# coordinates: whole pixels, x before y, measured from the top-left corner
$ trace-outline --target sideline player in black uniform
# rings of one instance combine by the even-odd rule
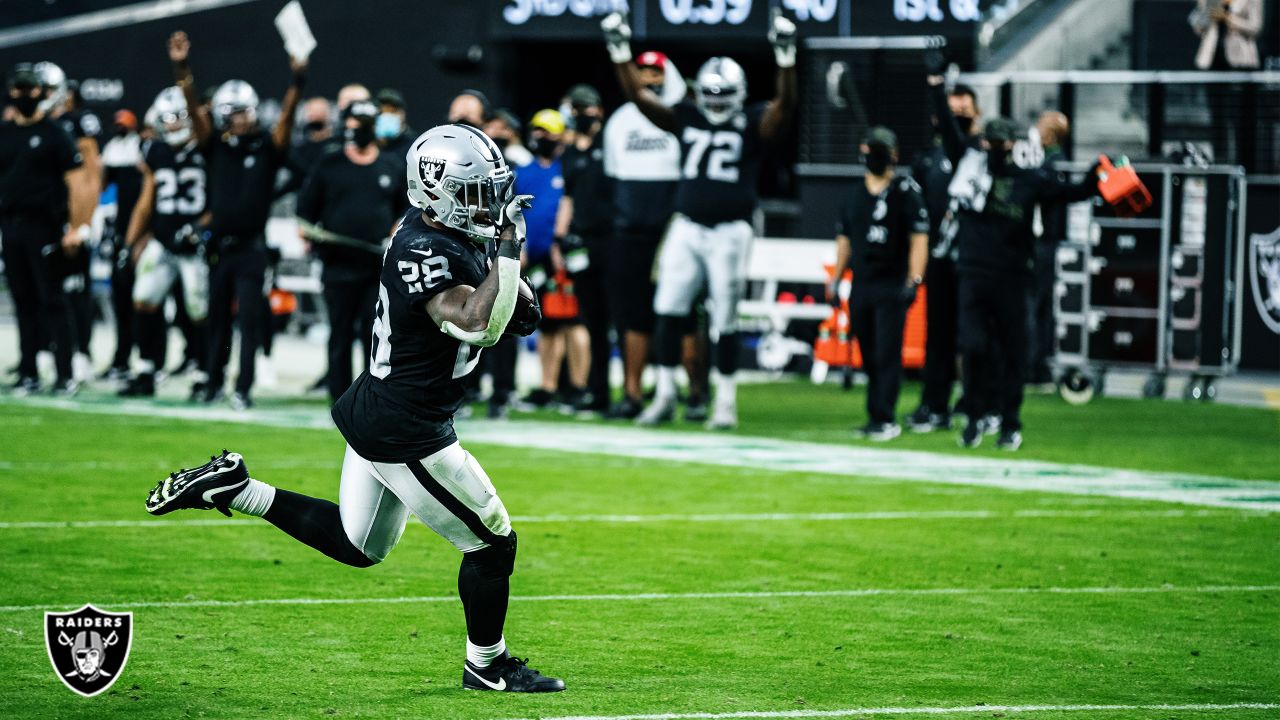
[[[919,433],[950,429],[952,425],[952,396],[957,377],[957,281],[953,233],[943,233],[943,221],[952,208],[949,187],[957,158],[951,158],[943,145],[941,136],[937,134],[931,147],[920,155],[913,165],[912,176],[921,187],[930,219],[930,255],[926,272],[928,301],[925,363],[920,403],[907,420],[910,430]],[[947,95],[947,103],[969,147],[980,149],[980,112],[975,91],[967,85],[955,85]],[[933,59],[930,70],[940,73],[945,70],[945,62],[940,55]],[[932,123],[936,129],[941,121],[935,116]]]
[[[63,285],[62,258],[65,254],[84,253],[97,198],[84,178],[82,157],[71,137],[40,108],[43,92],[38,73],[29,63],[16,66],[8,81],[9,102],[13,108],[13,120],[0,123],[0,220],[6,276],[16,311],[20,351],[17,382],[13,386],[15,394],[29,394],[40,390],[36,354],[51,342],[57,371],[55,393],[73,395],[79,389],[72,372],[73,340]]]
[[[676,211],[659,256],[658,285],[654,300],[657,383],[655,399],[636,420],[648,426],[673,419],[676,401],[675,368],[679,362],[682,331],[695,299],[705,286],[712,304],[710,327],[716,342],[716,394],[708,428],[729,430],[737,425],[735,373],[738,365],[737,303],[741,292],[749,247],[753,234],[750,219],[756,207],[756,184],[764,144],[779,137],[790,118],[797,97],[795,24],[775,13],[769,35],[779,69],[775,99],[743,109],[747,91],[743,69],[729,57],[713,57],[698,72],[695,90],[696,104],[685,102],[669,108],[642,83],[631,61],[630,29],[623,14],[613,13],[601,21],[607,46],[625,95],[655,126],[673,133],[681,142],[682,174],[676,190]]]
[[[959,341],[964,360],[964,389],[969,419],[960,438],[961,446],[977,448],[985,431],[989,412],[1000,416],[999,448],[1018,450],[1022,441],[1020,414],[1027,354],[1027,290],[1032,265],[1034,208],[1039,203],[1069,203],[1087,200],[1098,193],[1096,166],[1078,183],[1067,182],[1045,168],[1020,169],[1010,157],[1018,128],[1013,121],[999,117],[987,123],[981,151],[967,147],[965,137],[948,108],[941,75],[930,75],[931,98],[949,156],[959,157],[950,191],[957,203],[956,222],[957,269],[959,276]],[[1003,368],[991,382],[993,364]]]
[[[206,211],[207,183],[205,163],[193,131],[193,122],[182,90],[172,86],[160,91],[147,115],[153,119],[154,138],[143,146],[143,189],[128,226],[126,240],[135,269],[134,299],[135,309],[135,329],[140,357],[138,372],[119,393],[124,396],[151,396],[155,394],[155,374],[164,368],[167,351],[168,325],[162,308],[175,282],[180,281],[184,308],[194,326],[190,341],[198,344],[192,351],[196,358],[204,358],[204,323],[209,311],[209,272],[204,253],[202,228],[209,222]],[[203,390],[203,359],[191,394],[195,400]]]
[[[191,113],[194,135],[208,165],[208,210],[210,214],[206,250],[210,263],[209,346],[207,370],[209,376],[204,401],[215,402],[221,398],[232,338],[232,302],[240,309],[235,316],[240,332],[239,372],[230,402],[234,409],[250,408],[256,356],[268,321],[264,287],[267,262],[265,229],[274,195],[276,172],[287,162],[294,117],[305,79],[306,62],[291,59],[292,81],[283,98],[280,115],[270,133],[260,127],[257,118],[258,95],[251,86],[242,80],[228,80],[214,93],[212,113],[216,132],[205,113]],[[183,90],[189,109],[200,104],[188,63],[190,44],[186,34],[178,31],[168,41],[177,86]]]
[[[324,299],[330,322],[327,380],[331,401],[336,401],[352,383],[352,344],[358,336],[368,358],[372,334],[373,312],[377,298],[380,260],[384,244],[407,205],[398,179],[405,175],[405,163],[381,151],[375,141],[376,105],[369,101],[355,101],[345,108],[343,122],[345,143],[322,156],[306,179],[298,198],[297,214],[302,224],[301,235],[317,242],[316,253],[323,263],[322,279]]]
[[[517,542],[507,512],[484,470],[458,443],[452,421],[465,396],[464,377],[474,369],[483,348],[492,346],[506,330],[528,335],[537,324],[536,306],[525,316],[512,320],[519,284],[519,262],[528,196],[511,197],[513,176],[495,143],[476,129],[451,124],[427,131],[414,143],[407,170],[409,197],[415,209],[404,217],[382,264],[371,364],[333,408],[333,418],[347,441],[338,505],[273,487],[250,477],[240,454],[226,452],[199,469],[179,472],[160,482],[147,498],[147,511],[158,515],[185,508],[233,510],[262,517],[295,538],[348,565],[365,568],[382,561],[398,541],[411,512],[463,553],[458,582],[467,628],[464,689],[546,693],[565,689],[563,681],[543,676],[507,651],[503,631]],[[496,257],[490,258],[485,245],[497,240]]]
[[[867,173],[849,199],[836,226],[837,256],[833,297],[846,267],[853,268],[853,283],[849,300],[851,331],[859,340],[864,370],[869,378],[867,397],[868,423],[859,430],[859,434],[874,441],[887,441],[899,436],[902,428],[893,421],[901,382],[903,329],[907,310],[915,300],[927,262],[929,218],[919,186],[910,178],[896,178],[894,168],[898,153],[896,135],[886,127],[871,127],[861,146]]]
[[[91,193],[96,202],[102,191],[102,165],[100,153],[101,121],[96,114],[80,107],[78,92],[58,65],[48,61],[36,63],[35,68],[41,79],[45,94],[42,104],[50,118],[56,122],[72,137],[83,160],[83,165],[75,173],[75,182],[84,186],[82,192]],[[90,276],[91,248],[87,246],[63,258],[63,288],[66,295],[74,344],[73,375],[78,382],[88,381],[92,374],[90,355],[90,346],[95,309]]]

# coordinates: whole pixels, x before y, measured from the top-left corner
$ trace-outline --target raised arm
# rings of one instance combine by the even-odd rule
[[[201,103],[188,62],[190,43],[184,32],[180,31],[171,34],[168,44],[168,52],[173,68],[175,83],[182,91],[187,104],[187,112],[192,121],[193,133],[199,146],[204,146],[212,135],[213,129],[209,117],[200,110]]]
[[[435,295],[427,302],[426,309],[435,324],[445,333],[463,342],[482,347],[490,347],[498,342],[510,321],[514,311],[519,282],[519,258],[526,235],[523,212],[532,196],[518,196],[510,201],[502,211],[504,229],[498,243],[498,256],[488,275],[477,287],[457,286]]]
[[[934,116],[938,118],[938,130],[943,142],[944,150],[953,164],[958,162],[967,149],[966,138],[956,121],[948,103],[944,85],[945,59],[940,52],[932,51],[926,55],[925,61],[930,101]]]
[[[768,36],[778,68],[775,97],[770,101],[760,121],[760,136],[766,140],[772,140],[780,136],[791,120],[798,97],[797,73],[795,68],[796,56],[796,27],[792,22],[775,10]]]
[[[283,98],[281,114],[272,130],[272,137],[273,143],[278,150],[283,151],[289,148],[296,110],[300,100],[302,88],[305,83],[307,62],[291,58],[292,81]]]
[[[627,100],[634,103],[644,116],[656,126],[668,132],[674,132],[676,128],[674,111],[662,103],[657,94],[642,85],[632,61],[630,44],[631,30],[624,15],[615,11],[603,19],[601,23],[607,49],[613,62],[620,85]]]
[[[1099,161],[1095,163],[1079,182],[1062,179],[1055,173],[1044,170],[1039,171],[1037,175],[1039,182],[1037,192],[1037,201],[1044,203],[1072,203],[1087,200],[1100,193],[1098,182]]]

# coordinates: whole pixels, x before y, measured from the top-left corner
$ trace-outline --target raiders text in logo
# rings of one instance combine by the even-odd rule
[[[422,181],[427,184],[438,183],[443,176],[445,169],[446,161],[441,159],[422,157],[419,161],[419,175]]]
[[[58,677],[69,689],[83,696],[90,697],[104,692],[117,680],[128,659],[132,636],[132,612],[118,613],[104,612],[87,604],[78,610],[66,613],[45,612],[45,639],[50,660]]]

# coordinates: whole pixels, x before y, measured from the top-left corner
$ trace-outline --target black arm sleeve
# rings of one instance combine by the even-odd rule
[[[1037,186],[1037,201],[1044,203],[1052,202],[1065,203],[1073,203],[1087,200],[1098,194],[1097,178],[1091,173],[1087,173],[1081,181],[1075,182],[1060,178],[1058,174],[1047,169],[1041,169],[1035,174],[1038,179]]]
[[[938,126],[946,154],[953,164],[958,163],[967,147],[965,135],[960,129],[950,109],[944,87],[940,85],[930,86],[929,95],[934,114],[938,119]]]
[[[316,164],[303,182],[297,198],[296,215],[306,221],[314,224],[319,222],[323,195],[324,182],[321,164]]]

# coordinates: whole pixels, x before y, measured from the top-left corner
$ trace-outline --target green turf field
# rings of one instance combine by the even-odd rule
[[[255,519],[223,523],[217,513],[184,512],[153,525],[109,524],[150,520],[141,507],[147,489],[164,473],[227,446],[244,454],[255,478],[335,500],[343,444],[336,431],[76,412],[0,404],[0,697],[0,718],[328,717],[502,718],[771,713],[778,717],[873,717],[913,709],[969,708],[926,717],[1131,718],[1275,718],[1280,708],[1280,515],[1239,509],[686,463],[466,443],[499,487],[521,539],[506,638],[514,651],[570,686],[560,695],[529,697],[461,692],[462,616],[454,594],[458,557],[448,544],[415,524],[383,564],[364,571],[340,566]],[[1194,404],[1102,401],[1081,410],[1045,396],[1028,399],[1025,458],[1280,481],[1280,412]],[[72,694],[55,679],[44,648],[42,609],[72,609],[84,603],[134,612],[135,632],[129,664],[111,691],[89,700]],[[742,388],[742,434],[844,444],[860,416],[860,394],[796,384]],[[950,436],[905,437],[895,448],[957,453]],[[1064,709],[1083,705],[1126,706],[1108,710]]]

